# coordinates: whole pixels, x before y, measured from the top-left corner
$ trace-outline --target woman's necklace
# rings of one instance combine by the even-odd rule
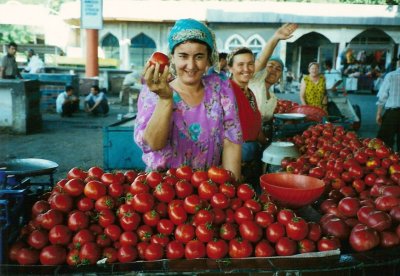
[[[256,102],[254,97],[250,90],[248,88],[246,89],[242,89],[245,95],[248,100],[250,105],[253,110],[256,110]]]

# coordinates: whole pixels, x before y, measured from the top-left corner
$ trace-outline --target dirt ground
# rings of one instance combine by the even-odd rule
[[[58,114],[42,113],[43,128],[40,133],[25,135],[15,135],[7,133],[0,133],[0,161],[4,161],[12,158],[37,158],[49,160],[56,162],[59,166],[54,175],[55,181],[64,178],[69,170],[74,167],[79,167],[86,170],[92,166],[99,166],[103,167],[103,128],[117,122],[118,114],[127,114],[128,110],[128,106],[123,106],[118,103],[118,98],[109,97],[110,111],[107,117],[96,117],[88,116],[84,111],[80,111],[70,118],[62,117]]]

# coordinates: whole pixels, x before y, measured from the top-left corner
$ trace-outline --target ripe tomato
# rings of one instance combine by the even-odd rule
[[[247,220],[248,221],[243,221],[239,226],[239,230],[241,237],[252,242],[258,242],[262,237],[262,229],[257,223],[253,221]]]
[[[77,232],[72,239],[73,244],[75,248],[81,248],[82,245],[88,242],[93,242],[95,241],[95,237],[93,233],[90,230],[86,229],[82,229]]]
[[[198,212],[199,210],[203,208],[204,203],[202,199],[196,194],[191,194],[184,199],[183,204],[185,211],[190,214],[194,214]]]
[[[153,227],[157,225],[160,219],[160,216],[158,212],[154,210],[152,210],[143,214],[142,219],[143,217],[143,222],[148,225]]]
[[[118,261],[118,253],[117,249],[110,247],[106,247],[108,248],[104,248],[102,252],[102,257],[107,258],[106,262],[109,263],[114,263]]]
[[[149,193],[141,193],[133,196],[132,203],[132,204],[136,211],[140,213],[144,213],[153,209],[154,205],[154,197]]]
[[[66,194],[54,194],[49,198],[49,202],[51,207],[51,209],[58,210],[62,212],[67,213],[71,211],[73,207],[73,201],[72,197]]]
[[[78,178],[77,178],[69,180],[66,184],[65,184],[63,188],[65,192],[71,196],[75,197],[81,195],[83,192],[85,184],[84,181]]]
[[[201,182],[206,181],[208,180],[208,176],[207,172],[203,171],[196,171],[192,174],[190,182],[196,189],[200,184]]]
[[[232,258],[246,258],[251,256],[253,251],[253,247],[250,241],[243,239],[232,239],[231,241],[230,239],[228,246],[229,246],[228,255]]]
[[[338,238],[332,237],[322,237],[317,243],[318,252],[319,251],[326,251],[340,249],[341,246],[340,241]]]
[[[168,243],[165,250],[166,252],[166,257],[169,259],[180,259],[184,257],[185,253],[185,249],[183,243],[176,240],[173,240]]]
[[[71,212],[68,217],[68,222],[67,222],[69,229],[71,229],[73,231],[77,231],[81,229],[87,228],[89,224],[89,218],[84,212],[77,210],[72,212]]]
[[[125,178],[125,182],[129,184],[130,184],[134,181],[138,174],[136,171],[132,170],[127,170],[124,174]]]
[[[169,60],[168,56],[160,52],[154,52],[150,58],[149,61],[150,65],[156,66],[157,62],[159,65],[159,73],[163,73],[165,66],[169,66]]]
[[[180,178],[178,179],[183,179],[188,181],[192,181],[191,180],[193,173],[193,171],[191,167],[184,165],[186,166],[182,166],[176,169],[176,177]]]
[[[40,261],[42,265],[60,265],[64,263],[65,263],[67,255],[66,249],[63,247],[59,245],[50,245],[43,248],[40,253]]]
[[[346,197],[342,199],[341,199],[338,204],[338,209],[340,212],[342,214],[347,217],[355,217],[357,214],[357,212],[360,207],[360,203],[359,199],[350,197]]]
[[[141,218],[139,214],[135,212],[128,212],[123,215],[123,216],[119,218],[119,222],[121,227],[124,231],[131,231],[136,230],[139,225],[141,221]]]
[[[253,199],[249,199],[245,201],[244,200],[243,206],[248,208],[254,212],[252,213],[256,213],[262,210],[262,206],[258,200],[259,199],[251,198]]]
[[[197,238],[199,240],[206,243],[212,241],[215,235],[215,230],[212,224],[210,223],[204,223],[196,226],[195,231],[195,235]]]
[[[393,247],[399,245],[400,241],[400,239],[395,232],[389,231],[384,231],[379,233],[380,237],[380,246],[384,248],[385,248]]]
[[[237,188],[236,193],[237,197],[238,197],[244,201],[251,199],[255,196],[255,192],[253,188],[250,184],[240,184]]]
[[[43,200],[37,200],[33,205],[31,209],[32,216],[34,219],[37,215],[42,214],[46,212],[50,209],[50,205],[47,201]]]
[[[222,223],[226,222],[226,214],[224,210],[219,208],[213,208],[212,211],[214,217],[213,222],[213,224],[217,226],[222,224]],[[224,209],[227,210],[229,209]]]
[[[228,244],[225,240],[221,239],[214,239],[216,240],[209,241],[206,246],[206,253],[208,258],[213,259],[221,259],[225,257],[228,253],[228,248],[229,250]]]
[[[218,188],[216,184],[214,182],[208,181],[204,181],[199,185],[198,189],[198,193],[199,197],[203,200],[209,200],[213,197],[212,196],[218,192]]]
[[[226,182],[224,183],[219,185],[219,191],[224,194],[229,198],[234,198],[236,195],[236,188],[233,184]]]
[[[177,198],[183,199],[193,194],[193,186],[189,181],[185,180],[180,180],[176,182],[175,187],[175,193]]]
[[[364,225],[360,225],[360,227],[355,227],[352,231],[349,238],[349,242],[351,246],[354,250],[358,252],[365,251],[369,250],[379,245],[380,241],[379,235],[378,232]]]
[[[77,201],[76,206],[80,211],[89,211],[93,209],[94,207],[94,201],[91,199],[86,197],[82,197]]]
[[[122,232],[120,226],[113,224],[111,224],[104,228],[104,234],[105,234],[110,237],[112,241],[117,241],[119,238]]]
[[[322,234],[322,230],[320,224],[313,222],[308,222],[308,227],[309,231],[307,236],[307,240],[308,239],[312,241],[316,242],[320,239]]]
[[[185,247],[185,255],[186,259],[191,259],[204,258],[206,255],[206,247],[204,243],[198,240],[192,240],[188,242]]]
[[[162,245],[160,246],[164,247],[168,244],[170,240],[168,236],[167,236],[163,234],[159,233],[157,234],[153,234],[150,239],[150,243]]]
[[[138,242],[138,237],[136,233],[131,231],[126,231],[122,233],[119,239],[121,246],[136,246]]]
[[[277,214],[277,221],[284,225],[286,225],[296,216],[292,209],[281,209]]]
[[[159,201],[168,203],[168,202],[172,201],[175,197],[175,188],[170,185],[166,183],[159,183],[154,189],[153,193],[154,197],[158,199]]]
[[[290,256],[296,254],[297,250],[297,243],[293,240],[287,237],[282,237],[276,242],[275,247],[275,248],[277,255],[282,256]]]
[[[43,228],[49,230],[56,225],[64,223],[63,222],[63,214],[58,210],[50,209],[50,210],[43,214],[40,214],[38,217],[40,224]]]
[[[169,209],[168,212],[169,219],[176,225],[178,225],[186,222],[187,218],[187,213],[184,208],[183,206],[176,206]]]
[[[175,239],[185,244],[191,240],[193,240],[195,237],[196,236],[195,231],[195,227],[189,224],[178,224],[176,228],[174,234]]]
[[[329,219],[323,223],[322,224],[322,229],[324,233],[325,234],[331,236],[337,237],[341,240],[347,239],[350,233],[350,229],[348,225],[345,222],[345,221],[339,218],[332,218],[330,219]]]
[[[129,192],[133,195],[139,194],[142,193],[149,193],[150,189],[150,187],[146,182],[135,179],[130,185]]]
[[[48,243],[48,235],[47,231],[43,230],[33,230],[29,235],[27,239],[27,243],[32,247],[35,249],[41,249],[47,245]],[[23,245],[22,243],[21,247],[21,249]]]
[[[277,214],[278,212],[278,208],[275,203],[271,202],[266,202],[263,206],[263,211],[265,211],[273,215]]]
[[[316,245],[314,241],[308,239],[305,239],[298,241],[298,245],[299,253],[306,253],[315,252],[316,250]]]
[[[102,248],[108,247],[111,246],[112,242],[111,238],[105,234],[100,234],[96,236],[96,243]]]
[[[162,179],[163,177],[161,173],[154,171],[150,172],[149,172],[146,177],[146,183],[152,188],[154,188],[162,182]]]
[[[384,195],[375,199],[375,205],[377,210],[391,212],[389,211],[398,206],[400,206],[400,198],[393,195]],[[385,186],[388,187],[390,186]]]
[[[158,260],[162,259],[164,254],[163,255],[164,250],[163,246],[162,246],[159,244],[150,243],[146,248],[144,252],[144,254],[145,260],[150,261]]]
[[[285,226],[282,224],[278,222],[275,222],[273,223],[267,227],[266,232],[266,236],[269,242],[275,243],[281,238],[285,236]]]
[[[39,257],[40,251],[39,251],[35,249],[27,248],[24,247],[19,250],[18,249],[18,253],[16,257],[17,262],[21,265],[32,265],[36,264],[39,260]]]
[[[144,260],[145,259],[144,252],[145,254],[145,250],[149,244],[150,243],[146,241],[142,241],[138,243],[136,247],[138,255],[139,258]]]
[[[308,231],[309,231],[307,222],[302,218],[300,217],[293,217],[286,225],[286,233],[288,237],[296,241],[304,240],[303,239],[307,237]]]
[[[148,242],[153,234],[153,230],[150,226],[142,224],[136,230],[136,234],[137,234],[140,241],[144,241]]]
[[[80,264],[79,251],[78,249],[73,249],[69,251],[66,258],[66,263],[71,266],[76,266]]]
[[[132,246],[130,246],[124,245],[126,246],[121,246],[118,250],[117,255],[118,261],[122,263],[132,262],[136,260],[138,256],[138,249]]]
[[[209,180],[210,179],[214,182],[220,184],[222,184],[229,181],[231,179],[231,175],[229,171],[223,168],[215,166],[211,166],[207,172]]]
[[[173,234],[175,227],[174,223],[170,220],[166,219],[161,219],[157,224],[157,231],[162,234],[167,235]]]
[[[49,232],[48,239],[52,244],[65,245],[69,244],[70,241],[72,236],[72,232],[71,231],[67,226],[63,225],[55,225]]]
[[[270,257],[275,255],[275,250],[274,248],[267,240],[263,239],[257,243],[255,247],[254,252],[255,257]]]
[[[266,228],[275,221],[275,219],[273,215],[265,211],[260,211],[262,212],[257,212],[255,215],[254,221],[261,227],[264,228]]]
[[[116,219],[116,217],[114,214],[114,212],[108,209],[104,209],[106,210],[101,210],[98,214],[98,224],[104,228],[114,223]]]
[[[88,176],[91,177],[96,178],[94,179],[100,180],[102,175],[104,172],[102,168],[95,166],[90,168],[89,168],[88,172]]]
[[[73,167],[67,174],[67,178],[70,179],[75,179],[77,178],[83,180],[81,181],[85,180],[88,175],[88,173],[81,169],[76,167]]]
[[[230,205],[230,201],[228,197],[222,193],[218,192],[211,197],[210,204],[213,208],[225,209],[229,207]]]
[[[381,232],[390,228],[392,224],[391,216],[387,213],[382,211],[374,211],[370,213],[369,214],[367,220],[367,226]]]
[[[234,216],[236,223],[240,225],[241,224],[245,221],[252,221],[254,217],[252,211],[246,207],[239,207],[235,212]]]
[[[219,232],[219,236],[223,239],[228,241],[234,239],[237,235],[237,228],[236,224],[230,223],[225,223],[221,225]]]
[[[94,242],[88,242],[84,244],[83,244],[80,250],[79,251],[79,257],[81,260],[82,264],[94,264],[100,259],[101,255],[101,248]]]
[[[28,247],[26,243],[21,240],[17,240],[19,241],[14,242],[11,246],[8,253],[9,260],[14,262],[17,261],[18,253],[18,251],[22,248],[26,248]],[[47,236],[46,237],[47,239]]]
[[[91,199],[96,200],[105,195],[106,195],[107,191],[106,187],[102,182],[93,180],[85,184],[84,191],[85,196]]]
[[[124,186],[120,184],[112,183],[107,187],[108,193],[108,195],[114,198],[118,198],[122,196],[124,192]],[[128,187],[130,187],[129,185]]]

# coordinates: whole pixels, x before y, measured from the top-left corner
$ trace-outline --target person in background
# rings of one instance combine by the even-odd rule
[[[0,78],[5,79],[15,79],[17,78],[22,79],[22,77],[19,71],[15,56],[16,56],[17,49],[18,47],[16,43],[12,42],[10,42],[7,47],[7,53],[4,57],[3,55],[0,66]]]
[[[44,72],[44,63],[35,53],[33,49],[29,49],[28,52],[28,63],[26,67],[25,66],[24,71],[31,74],[35,74]]]
[[[168,65],[161,74],[159,64],[153,65],[146,63],[143,76],[145,83],[140,93],[138,103],[138,110],[134,130],[134,140],[143,151],[143,160],[149,170],[165,170],[186,165],[190,166],[194,169],[206,169],[210,167],[219,165],[232,172],[235,179],[239,179],[241,175],[241,166],[240,168],[242,136],[235,98],[229,81],[223,79],[217,74],[205,74],[209,66],[214,66],[218,72],[218,54],[215,43],[214,33],[202,23],[193,19],[181,19],[176,22],[168,36],[168,40],[171,68],[175,73],[176,77],[171,80]]]
[[[272,130],[273,114],[277,104],[278,99],[273,92],[274,85],[279,82],[281,78],[284,67],[285,67],[283,61],[277,56],[271,56],[279,41],[289,39],[298,27],[298,25],[293,23],[286,23],[276,30],[274,34],[267,42],[262,52],[258,56],[255,62],[255,73],[249,84],[249,88],[254,92],[261,115],[263,128],[263,134],[267,140],[264,147],[270,143],[272,139]]]
[[[212,66],[208,69],[207,74],[215,73],[219,74],[222,78],[227,78],[229,73],[229,70],[227,64],[227,58],[228,54],[224,52],[220,52],[218,55],[218,60],[219,60],[218,64],[218,68],[216,70],[215,66]],[[219,72],[215,72],[218,71],[219,69]]]
[[[311,62],[308,66],[308,70],[309,74],[303,77],[301,82],[300,89],[300,98],[301,104],[306,105],[315,106],[321,108],[326,111],[327,111],[328,98],[327,97],[325,80],[324,76],[320,73],[319,64],[316,62]]]
[[[109,111],[109,107],[107,99],[104,92],[100,92],[99,86],[95,85],[94,84],[91,88],[91,92],[90,93],[85,99],[85,110],[90,114],[96,116],[101,115],[106,116]]]
[[[122,105],[128,105],[129,103],[129,97],[131,96],[131,92],[134,85],[139,86],[141,85],[141,78],[140,74],[136,71],[134,64],[131,64],[131,72],[126,75],[125,75],[119,97],[120,100]]]
[[[400,59],[397,62],[397,70],[387,73],[385,77],[377,95],[378,99],[377,103],[376,123],[381,126],[378,131],[377,137],[384,141],[386,145],[394,150],[394,141],[396,137],[396,141],[397,152],[400,151],[400,86]],[[383,109],[386,111],[383,114]]]
[[[337,88],[342,82],[342,78],[341,73],[337,70],[332,68],[332,61],[330,60],[326,60],[324,64],[325,65],[325,69],[324,73],[326,84],[326,90],[329,95],[333,95],[337,94]]]
[[[73,113],[78,111],[79,109],[79,98],[74,95],[73,94],[74,90],[72,86],[66,86],[66,87],[65,91],[59,94],[56,101],[56,111],[63,117],[71,117]]]

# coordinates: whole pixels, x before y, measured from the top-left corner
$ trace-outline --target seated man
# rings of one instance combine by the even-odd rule
[[[62,117],[67,116],[67,117],[71,117],[73,113],[79,110],[79,98],[74,95],[73,94],[73,90],[74,91],[72,86],[66,86],[66,90],[58,95],[56,102],[56,109],[57,113],[61,114]]]
[[[105,116],[109,112],[109,108],[107,99],[104,93],[105,92],[100,92],[98,85],[94,85],[91,87],[91,91],[90,93],[85,99],[85,110],[91,114],[96,116],[100,114],[101,115]]]

